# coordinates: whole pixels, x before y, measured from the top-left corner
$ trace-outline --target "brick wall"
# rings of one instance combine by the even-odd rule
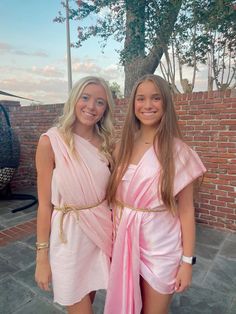
[[[217,227],[230,229],[236,231],[236,94],[231,91],[224,92],[196,93],[185,95],[178,95],[175,100],[176,107],[178,114],[181,127],[185,139],[188,144],[197,151],[208,171],[201,186],[196,203],[197,217],[198,222],[208,224]]]
[[[17,102],[12,102],[0,101],[4,106],[8,109],[10,116],[11,125],[18,135],[20,143],[20,148],[21,152],[20,157],[20,165],[14,175],[11,185],[12,190],[23,189],[36,186],[35,156],[35,153],[38,140],[41,134],[48,130],[55,122],[61,113],[62,112],[63,104],[42,105],[32,106],[24,106],[20,107]]]
[[[198,190],[195,203],[196,211],[196,217],[198,222],[217,228],[236,231],[236,116],[236,96],[235,91],[228,91],[224,92],[201,92],[190,94],[183,94],[175,96],[175,102],[181,128],[185,139],[188,144],[197,151],[208,171],[203,181]],[[36,146],[39,136],[49,128],[60,114],[62,110],[62,104],[37,106],[22,107],[6,104],[9,109],[12,126],[18,133],[21,145],[21,158],[20,165],[14,177],[12,184],[13,188],[26,188],[35,186],[36,182],[34,157]],[[126,104],[125,100],[117,100],[117,104],[115,110],[115,125],[118,136],[121,130],[126,110]]]

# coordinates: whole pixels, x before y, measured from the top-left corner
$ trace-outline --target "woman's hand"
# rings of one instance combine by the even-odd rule
[[[175,292],[179,293],[182,292],[187,289],[191,285],[192,277],[192,265],[186,263],[182,263],[177,274],[175,288]]]
[[[35,276],[35,280],[40,288],[43,290],[50,291],[51,289],[50,287],[52,278],[51,271],[51,269],[48,256],[48,250],[40,250],[38,251],[37,252],[36,265]]]

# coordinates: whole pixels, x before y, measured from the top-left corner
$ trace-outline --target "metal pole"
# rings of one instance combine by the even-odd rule
[[[69,17],[69,5],[68,0],[66,0],[66,25],[67,43],[67,63],[68,81],[68,93],[70,93],[72,86],[72,79],[71,62],[71,57],[70,34]]]

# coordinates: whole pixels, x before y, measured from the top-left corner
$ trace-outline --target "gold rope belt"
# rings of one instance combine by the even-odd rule
[[[123,213],[123,209],[126,208],[130,209],[134,211],[147,212],[163,212],[168,210],[166,209],[159,209],[159,210],[156,208],[140,208],[132,206],[129,205],[121,201],[117,200],[115,200],[115,208],[113,212],[114,212],[113,219],[113,224],[115,233],[116,235],[116,217],[117,215],[118,217],[118,221],[120,222]],[[117,214],[117,210],[116,205],[119,209],[119,211],[118,215]]]
[[[79,211],[83,210],[87,210],[93,208],[94,208],[102,204],[105,200],[106,199],[104,199],[99,202],[95,204],[91,205],[80,206],[65,204],[64,206],[60,207],[54,207],[54,210],[61,211],[62,213],[60,221],[60,238],[63,243],[65,243],[67,242],[63,231],[63,224],[65,215],[69,213],[70,212],[74,212],[76,215],[78,221],[79,219]]]

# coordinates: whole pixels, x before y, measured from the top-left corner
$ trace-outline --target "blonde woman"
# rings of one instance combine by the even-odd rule
[[[139,80],[133,88],[120,144],[117,147],[115,154],[116,163],[110,182],[108,190],[108,198],[113,207],[114,235],[114,245],[111,269],[105,308],[105,314],[141,314],[167,314],[171,298],[174,292],[182,292],[191,284],[192,266],[195,262],[194,253],[195,229],[193,199],[193,181],[205,172],[205,168],[196,153],[182,141],[170,90],[168,83],[160,77],[155,75],[146,75]]]
[[[57,126],[50,129],[40,137],[36,154],[36,160],[39,206],[37,218],[37,241],[36,245],[37,253],[35,278],[39,287],[44,290],[49,290],[51,283],[54,295],[54,301],[67,307],[68,313],[92,313],[92,303],[97,290],[107,288],[109,270],[110,266],[112,225],[110,212],[105,197],[106,190],[112,164],[111,156],[113,127],[111,117],[113,102],[111,93],[106,83],[103,79],[95,77],[85,77],[75,84],[64,107],[64,111]]]

